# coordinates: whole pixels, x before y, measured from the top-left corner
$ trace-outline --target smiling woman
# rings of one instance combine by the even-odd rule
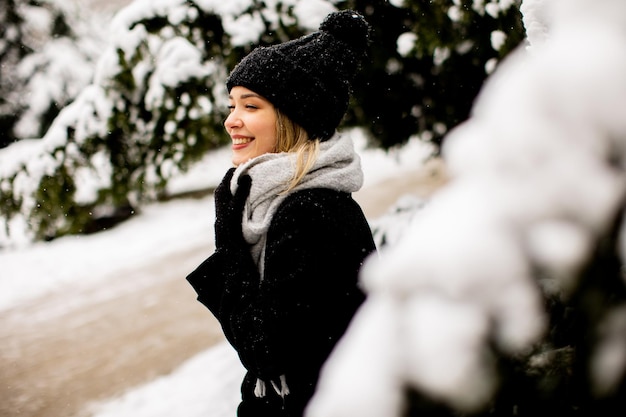
[[[315,389],[321,367],[343,333],[365,297],[358,285],[358,274],[365,259],[376,250],[369,224],[352,194],[362,187],[363,177],[359,158],[349,137],[336,135],[335,131],[348,107],[351,83],[366,53],[370,27],[362,16],[349,10],[329,14],[318,31],[287,43],[255,49],[236,66],[227,80],[230,113],[223,123],[232,140],[232,165],[216,190],[215,252],[186,278],[198,293],[198,298],[218,319],[226,337],[237,352],[247,372],[242,385],[242,399],[237,416],[300,417]]]
[[[273,104],[259,95],[244,87],[237,86],[232,89],[229,98],[230,102],[229,107],[230,113],[224,124],[232,140],[233,155],[232,160],[233,164],[237,166],[253,158],[276,150],[277,137],[276,123],[277,119],[276,110]]]

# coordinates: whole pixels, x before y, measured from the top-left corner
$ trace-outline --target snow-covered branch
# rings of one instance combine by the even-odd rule
[[[361,279],[370,296],[323,371],[321,383],[308,411],[308,417],[401,416],[411,406],[403,395],[408,388],[452,409],[471,414],[498,403],[496,397],[507,381],[499,372],[504,359],[532,367],[549,348],[576,348],[570,345],[557,346],[547,333],[556,323],[546,306],[553,298],[557,304],[582,296],[581,289],[599,278],[589,276],[603,243],[615,232],[625,199],[626,123],[626,4],[621,0],[526,0],[522,7],[530,44],[506,59],[486,83],[474,107],[471,119],[448,134],[443,150],[450,180],[416,216],[401,241],[366,263]],[[575,378],[589,379],[593,396],[611,395],[626,378],[626,334],[613,322],[624,321],[624,296],[612,305],[594,306],[600,317],[587,317],[585,323],[612,328],[590,348],[596,356],[576,360],[604,366],[588,371],[567,363]],[[613,279],[617,288],[625,286],[618,269]],[[590,312],[579,304],[581,317]],[[586,401],[573,395],[569,401]],[[581,329],[594,335],[597,329]],[[614,366],[608,374],[607,361]]]

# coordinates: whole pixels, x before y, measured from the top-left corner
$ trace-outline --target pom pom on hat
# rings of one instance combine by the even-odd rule
[[[291,41],[267,47],[258,47],[245,57],[233,70],[227,80],[228,91],[237,86],[245,87],[266,98],[283,113],[306,130],[311,139],[327,140],[333,135],[347,109],[351,92],[351,84],[367,52],[370,26],[359,13],[349,10],[330,13],[321,24],[318,31]]]
[[[345,42],[353,51],[364,54],[368,46],[369,36],[369,25],[361,15],[355,12],[348,10],[341,11],[329,14],[320,25],[319,30],[328,32],[338,40]]]

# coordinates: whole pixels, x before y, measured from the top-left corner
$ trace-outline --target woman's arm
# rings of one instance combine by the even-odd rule
[[[231,168],[227,173],[215,191],[215,202],[216,210],[215,233],[216,248],[215,252],[186,277],[189,282],[198,294],[198,300],[206,306],[216,317],[221,324],[227,339],[237,348],[235,337],[232,331],[230,323],[235,310],[246,293],[257,291],[259,279],[258,270],[250,254],[249,246],[243,237],[242,228],[242,215],[245,202],[251,188],[251,180],[249,176],[239,177],[237,190],[233,196],[230,191],[230,185],[235,168]]]

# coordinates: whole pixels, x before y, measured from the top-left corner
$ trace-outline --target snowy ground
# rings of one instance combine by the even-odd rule
[[[244,371],[233,349],[224,341],[192,358],[171,374],[161,377],[143,386],[137,387],[121,397],[88,407],[94,417],[170,417],[174,416],[197,417],[232,417],[236,415],[236,408],[239,402],[239,387],[244,375]]]
[[[75,309],[103,298],[114,298],[117,294],[143,291],[151,285],[153,277],[148,274],[129,280],[112,281],[107,278],[123,271],[147,267],[170,254],[182,252],[187,248],[210,247],[212,239],[213,208],[211,196],[197,200],[176,200],[147,207],[130,221],[108,231],[90,236],[68,237],[47,243],[41,243],[15,250],[0,252],[0,261],[3,271],[0,281],[0,319],[6,311],[16,312],[22,306],[69,287],[97,288],[89,296],[65,300],[62,305],[55,304],[55,309],[40,310],[37,314],[48,317],[62,315],[64,309]],[[96,417],[112,417],[205,416],[220,417],[233,416],[238,400],[238,391],[243,371],[231,347],[222,342],[191,358],[169,374],[160,376],[145,385],[136,387],[119,397],[86,406],[85,415]],[[361,154],[366,181],[361,199],[367,213],[381,213],[381,208],[375,203],[383,203],[384,194],[379,200],[373,192],[378,185],[395,178],[404,180],[423,164],[429,149],[419,141],[411,142],[403,148],[389,153],[365,148],[363,139],[357,131],[353,131],[357,148]],[[210,155],[191,172],[172,183],[172,192],[192,190],[216,185],[229,163],[229,150],[222,150]],[[30,316],[29,320],[38,320],[37,316]]]

